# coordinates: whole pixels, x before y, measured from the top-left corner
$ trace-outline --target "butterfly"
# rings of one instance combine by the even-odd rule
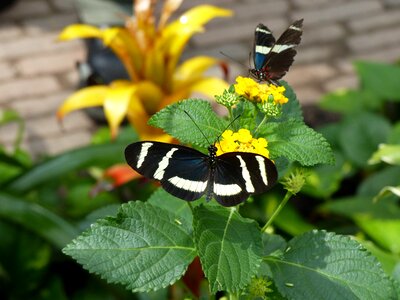
[[[292,64],[296,53],[295,47],[299,44],[301,40],[303,19],[296,21],[286,29],[276,42],[275,39],[268,27],[262,24],[258,25],[255,30],[255,36],[253,54],[254,68],[249,70],[251,75],[259,81],[266,81],[279,86],[278,80],[284,76]]]
[[[158,180],[167,192],[186,201],[193,201],[205,195],[208,202],[214,197],[222,206],[234,206],[246,200],[250,195],[263,193],[272,187],[277,179],[277,170],[274,163],[270,159],[258,154],[243,152],[229,152],[216,156],[217,149],[214,143],[208,147],[208,155],[189,147],[173,144],[151,141],[143,141],[129,144],[125,150],[125,157],[127,162],[135,171],[148,178]]]

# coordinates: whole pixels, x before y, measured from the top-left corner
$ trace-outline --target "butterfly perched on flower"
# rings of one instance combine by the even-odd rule
[[[256,79],[260,81],[266,81],[278,85],[278,80],[284,76],[292,64],[296,53],[295,47],[300,44],[302,32],[303,19],[296,21],[286,29],[276,42],[275,39],[268,27],[262,24],[257,25],[255,32],[255,36],[253,54],[254,68],[249,70],[251,75]]]
[[[217,151],[230,148],[228,142],[219,145],[219,150],[215,143],[208,146],[208,155],[186,146],[152,141],[144,141],[131,144],[125,149],[125,156],[128,164],[136,171],[146,177],[160,181],[162,187],[170,194],[187,201],[193,201],[205,195],[208,202],[213,197],[223,206],[233,206],[243,202],[251,195],[263,193],[271,188],[277,181],[277,170],[274,163],[264,155],[268,156],[268,152],[264,153],[260,151],[262,147],[261,138],[254,141],[260,143],[257,153],[232,151],[217,155]],[[246,130],[239,131],[240,135],[246,134]],[[234,138],[231,131],[229,135]],[[260,152],[265,155],[258,154]]]

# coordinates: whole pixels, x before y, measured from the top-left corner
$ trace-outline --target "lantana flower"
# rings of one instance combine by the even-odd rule
[[[208,5],[201,5],[191,9],[169,24],[167,22],[174,11],[179,7],[183,0],[166,0],[157,25],[154,16],[155,0],[136,0],[134,4],[134,17],[126,19],[126,27],[98,28],[90,25],[76,24],[66,27],[58,38],[63,41],[78,38],[97,38],[102,40],[105,46],[111,48],[121,61],[129,75],[130,80],[117,80],[108,85],[101,85],[86,87],[68,97],[56,114],[60,120],[67,114],[75,110],[95,106],[103,106],[113,138],[117,133],[121,123],[126,116],[135,128],[141,139],[146,139],[164,141],[170,141],[171,137],[165,134],[159,129],[148,126],[147,122],[152,115],[167,105],[188,97],[195,91],[211,97],[222,92],[228,86],[225,81],[216,77],[207,77],[203,74],[207,69],[215,65],[220,65],[225,71],[225,65],[219,60],[205,56],[197,56],[178,64],[184,47],[194,33],[203,32],[203,25],[213,18],[230,16],[232,11]]]
[[[272,116],[276,116],[280,114],[282,105],[288,102],[288,98],[284,94],[286,90],[284,86],[277,86],[273,84],[259,83],[251,78],[243,77],[240,76],[236,78],[236,84],[234,85],[235,91],[237,94],[257,104],[261,111],[266,114]]]
[[[267,148],[268,143],[265,138],[254,138],[248,129],[239,129],[236,133],[231,130],[225,130],[221,136],[222,140],[216,143],[217,151],[217,156],[223,154],[227,152],[247,152],[259,154],[269,158],[269,152]]]

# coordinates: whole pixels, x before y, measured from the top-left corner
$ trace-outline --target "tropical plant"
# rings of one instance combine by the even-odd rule
[[[111,48],[121,61],[129,75],[130,80],[115,80],[109,85],[97,85],[84,88],[71,95],[60,108],[57,114],[60,119],[73,110],[102,105],[110,127],[112,136],[115,137],[122,121],[126,116],[142,139],[160,140],[169,141],[170,137],[160,130],[147,125],[149,118],[155,113],[167,105],[190,96],[192,92],[199,92],[211,97],[221,92],[227,87],[227,83],[219,78],[206,76],[204,72],[211,67],[217,65],[221,66],[224,73],[227,69],[223,62],[214,58],[203,56],[194,57],[180,63],[180,58],[185,47],[192,35],[203,31],[203,25],[213,18],[231,16],[231,11],[208,5],[201,5],[193,8],[183,14],[175,21],[167,23],[171,16],[181,4],[182,0],[171,0],[165,1],[157,24],[154,15],[155,1],[145,0],[137,0],[134,4],[134,16],[126,19],[125,27],[98,28],[90,25],[78,24],[68,26],[59,36],[59,40],[68,40],[76,38],[94,38],[101,39],[106,47]]]

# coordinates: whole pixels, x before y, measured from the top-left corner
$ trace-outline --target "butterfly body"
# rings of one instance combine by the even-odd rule
[[[212,144],[208,149],[208,155],[186,146],[150,141],[132,143],[125,149],[125,156],[128,163],[134,170],[148,178],[159,180],[163,188],[172,195],[187,201],[193,201],[205,195],[208,201],[214,198],[223,206],[234,206],[244,201],[252,194],[262,193],[270,189],[277,179],[277,172],[274,163],[267,158],[259,154],[240,152],[230,152],[217,156],[216,154],[217,148]]]
[[[278,85],[278,80],[284,76],[292,64],[296,53],[295,47],[299,44],[301,40],[303,19],[296,21],[286,29],[282,35],[276,41],[272,33],[267,26],[260,24],[255,28],[255,36],[253,52],[254,68],[250,70],[250,74],[259,81],[266,81]]]

